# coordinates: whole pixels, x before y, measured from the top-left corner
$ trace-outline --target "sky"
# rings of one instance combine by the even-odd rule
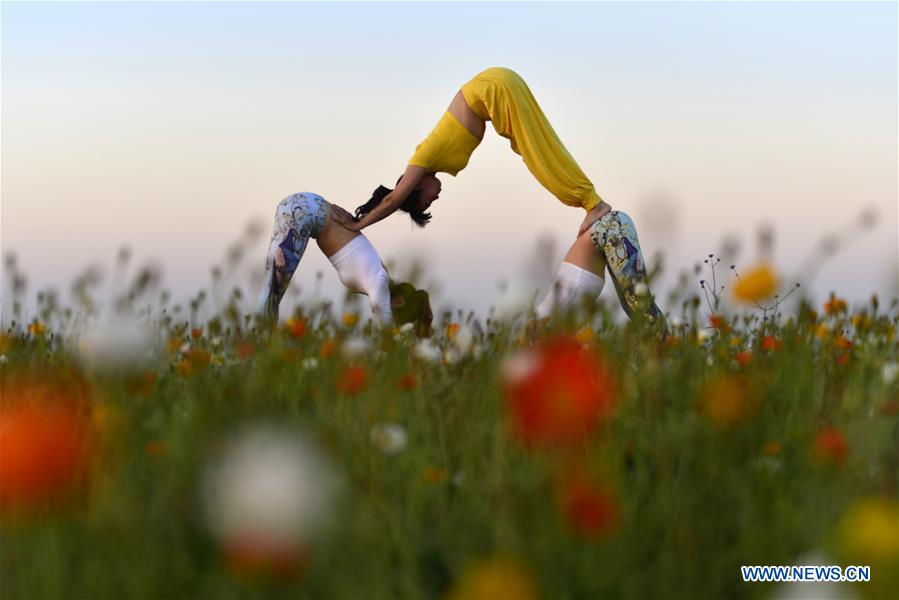
[[[897,294],[897,105],[897,3],[177,3],[2,3],[0,10],[0,251],[15,254],[32,293],[51,286],[63,293],[88,264],[111,268],[118,248],[128,246],[136,266],[150,261],[164,268],[166,285],[178,300],[210,285],[210,273],[251,222],[269,232],[276,203],[296,191],[312,191],[352,211],[380,184],[391,184],[463,83],[488,66],[507,66],[522,74],[557,132],[607,203],[634,216],[646,258],[663,257],[665,269],[654,290],[662,297],[685,269],[696,287],[692,267],[731,239],[740,244],[734,263],[744,271],[758,259],[757,232],[766,225],[775,231],[774,262],[786,282],[799,281],[817,299],[835,291],[852,301]],[[458,177],[442,176],[443,190],[427,229],[418,229],[401,213],[365,231],[398,279],[420,262],[436,305],[486,311],[498,294],[499,282],[544,284],[572,241],[584,213],[563,205],[537,183],[516,154],[489,128],[483,142]],[[340,300],[341,284],[318,248],[311,244],[292,283],[302,302],[313,298],[317,272],[324,272],[317,294]],[[254,300],[261,280],[267,235],[248,248],[233,281],[246,281]],[[851,239],[813,275],[800,271],[823,237],[838,231]],[[877,226],[861,235],[851,226],[866,207],[878,214]],[[537,247],[553,249],[549,257],[535,259]],[[614,304],[612,285],[602,295]]]

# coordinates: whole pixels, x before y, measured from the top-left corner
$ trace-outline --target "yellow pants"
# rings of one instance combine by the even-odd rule
[[[497,133],[510,140],[512,150],[521,156],[529,170],[542,185],[566,205],[582,207],[589,211],[602,201],[593,185],[564,146],[545,116],[523,79],[510,69],[496,67],[485,70],[463,86],[461,91],[469,107],[482,119],[491,121]]]

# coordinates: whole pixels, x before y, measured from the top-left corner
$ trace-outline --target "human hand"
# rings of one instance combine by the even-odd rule
[[[579,228],[577,237],[579,237],[583,234],[597,221],[607,214],[612,210],[610,205],[602,200],[599,204],[589,211],[587,213]]]
[[[332,204],[329,214],[330,219],[342,227],[353,232],[359,232],[358,221],[353,215],[341,207]]]

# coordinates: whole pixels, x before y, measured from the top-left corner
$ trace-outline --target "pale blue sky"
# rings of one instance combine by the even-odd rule
[[[564,142],[609,203],[635,216],[646,253],[665,252],[671,277],[717,247],[726,233],[746,241],[745,262],[759,221],[771,222],[780,233],[778,263],[793,270],[820,237],[850,220],[865,204],[878,207],[881,226],[829,264],[812,287],[820,296],[834,288],[861,300],[873,290],[895,294],[897,173],[897,16],[895,3],[333,3],[2,3],[2,251],[15,250],[34,287],[63,286],[88,262],[110,262],[118,246],[128,241],[138,258],[158,258],[176,292],[187,295],[208,283],[208,271],[251,218],[267,222],[278,200],[294,191],[310,190],[350,209],[363,202],[378,183],[391,183],[461,84],[488,65],[511,66],[524,76]],[[441,300],[484,310],[500,279],[516,279],[540,235],[555,239],[557,261],[581,219],[539,187],[504,141],[491,132],[459,178],[444,177],[444,192],[428,230],[414,232],[400,216],[366,231],[385,258],[422,256],[442,288]],[[337,294],[339,284],[314,246],[295,280],[309,290],[317,269],[326,269],[325,292]],[[669,199],[670,227],[653,226],[659,196]],[[261,243],[246,265],[247,273],[261,271]]]

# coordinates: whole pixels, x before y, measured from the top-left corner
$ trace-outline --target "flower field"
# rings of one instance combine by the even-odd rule
[[[208,320],[158,310],[144,315],[125,302],[106,323],[90,324],[44,298],[38,318],[11,326],[0,339],[2,395],[0,441],[0,593],[4,598],[109,597],[519,598],[650,598],[799,597],[799,586],[742,582],[740,565],[870,565],[871,582],[817,588],[813,596],[889,598],[899,594],[899,383],[896,303],[850,306],[836,295],[817,305],[800,299],[787,314],[755,307],[776,283],[764,266],[743,274],[732,298],[684,296],[666,338],[636,323],[620,324],[597,305],[540,325],[448,313],[381,332],[354,313],[336,315],[326,307],[302,307],[274,330],[257,323],[231,304]]]

